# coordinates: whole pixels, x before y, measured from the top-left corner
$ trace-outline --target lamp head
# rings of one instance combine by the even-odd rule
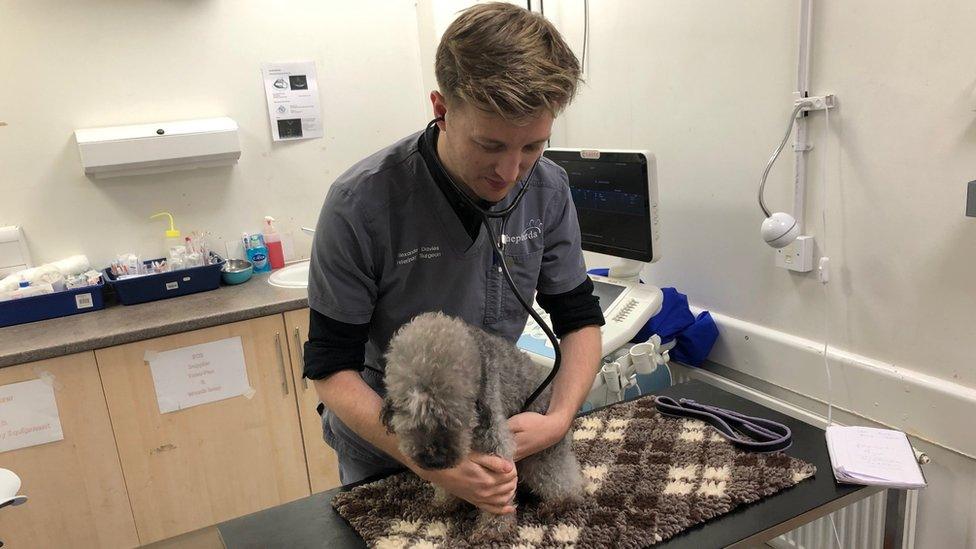
[[[27,501],[27,497],[22,495],[17,494],[21,486],[21,480],[14,472],[0,467],[0,507],[11,505],[19,505]]]
[[[782,248],[789,245],[796,239],[799,234],[799,228],[793,216],[784,212],[776,212],[762,222],[762,226],[761,230],[764,241],[773,248]]]

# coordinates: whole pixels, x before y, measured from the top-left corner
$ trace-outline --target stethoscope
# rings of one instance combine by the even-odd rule
[[[529,186],[529,182],[539,162],[538,158],[524,180],[519,191],[510,205],[500,210],[494,211],[483,207],[470,197],[466,191],[456,183],[441,163],[433,143],[429,141],[428,133],[432,127],[439,122],[444,121],[444,117],[437,117],[428,124],[423,133],[423,137],[438,169],[450,183],[455,192],[476,212],[480,215],[483,224],[488,232],[494,255],[512,291],[523,307],[543,330],[552,344],[554,352],[554,361],[552,371],[528,398],[521,411],[526,411],[534,400],[540,395],[556,376],[561,363],[561,352],[557,338],[551,329],[521,294],[514,281],[504,257],[504,250],[506,242],[505,227],[510,215],[519,204]],[[501,229],[497,236],[490,223],[489,219],[501,219]]]

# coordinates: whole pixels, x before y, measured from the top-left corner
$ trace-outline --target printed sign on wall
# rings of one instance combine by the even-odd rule
[[[27,381],[0,386],[0,452],[4,452],[61,440],[64,438],[58,412],[54,390],[49,381],[36,379]]]
[[[241,337],[234,337],[226,339],[162,352],[147,352],[146,360],[151,368],[160,413],[166,413],[242,395],[253,394],[248,380]]]
[[[267,63],[261,66],[270,118],[273,140],[278,141],[315,138],[321,138],[323,134],[322,116],[314,62],[301,62],[297,63]]]

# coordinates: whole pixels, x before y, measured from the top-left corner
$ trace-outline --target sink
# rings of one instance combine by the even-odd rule
[[[309,268],[309,261],[308,260],[279,269],[272,273],[268,280],[269,284],[277,287],[288,288],[305,288],[308,286]]]

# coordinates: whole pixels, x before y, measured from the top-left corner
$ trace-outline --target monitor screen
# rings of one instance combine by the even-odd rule
[[[594,293],[598,298],[602,312],[606,315],[609,308],[624,290],[625,286],[607,283],[600,281],[594,279]]]
[[[544,154],[566,170],[582,234],[582,248],[585,250],[638,261],[650,262],[652,258],[651,211],[648,184],[648,163],[644,155],[639,153],[617,153],[601,152],[598,159],[585,159],[576,151],[547,150]]]

